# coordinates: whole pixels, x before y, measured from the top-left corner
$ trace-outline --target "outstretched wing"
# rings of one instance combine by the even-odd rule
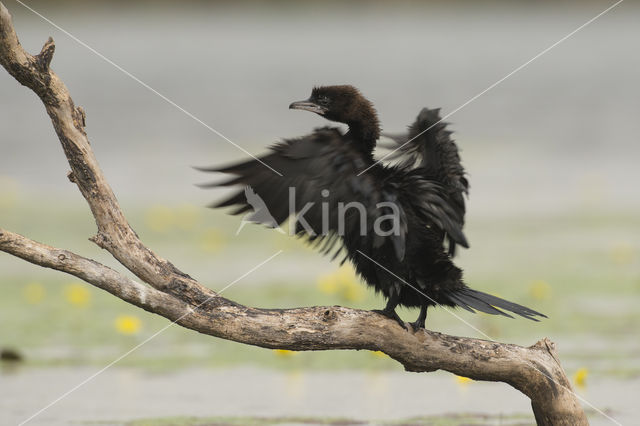
[[[368,166],[367,158],[355,149],[337,128],[322,128],[303,138],[286,140],[273,146],[270,153],[257,160],[252,160],[220,168],[201,169],[234,175],[231,179],[205,186],[249,186],[264,203],[271,217],[279,226],[293,215],[292,231],[317,243],[323,252],[330,252],[343,235],[352,240],[361,237],[373,249],[389,243],[399,259],[403,259],[407,234],[406,208],[417,209],[439,227],[456,236],[462,242],[464,238],[457,226],[460,219],[445,199],[438,184],[421,180],[418,189],[424,193],[417,205],[408,206],[398,201],[397,189],[392,170],[379,165],[358,177],[358,173]],[[253,208],[242,189],[223,201],[215,203],[212,207],[236,206],[232,214],[240,214]],[[265,163],[283,175],[278,175],[261,163]]]
[[[394,140],[397,144],[396,151],[388,158],[399,160],[399,164],[404,167],[419,168],[426,178],[436,181],[441,184],[458,216],[462,218],[460,224],[462,228],[466,209],[464,196],[468,194],[469,184],[462,166],[457,146],[451,137],[452,132],[447,129],[447,123],[443,122],[439,114],[439,109],[431,109],[423,108],[407,133],[400,135],[384,135]],[[455,254],[456,241],[449,236],[449,252],[451,256]]]

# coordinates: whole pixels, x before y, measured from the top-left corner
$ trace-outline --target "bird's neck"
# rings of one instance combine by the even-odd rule
[[[373,157],[373,151],[376,145],[376,143],[380,135],[380,130],[377,117],[373,116],[365,120],[359,120],[354,122],[348,123],[349,131],[348,133],[354,142],[358,149],[369,157]]]

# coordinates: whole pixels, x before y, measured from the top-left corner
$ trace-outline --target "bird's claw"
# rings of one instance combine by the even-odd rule
[[[373,310],[373,312],[375,312],[388,318],[394,320],[403,328],[408,331],[408,328],[405,323],[398,315],[395,311],[395,310],[390,311],[384,310]]]
[[[420,330],[424,330],[425,328],[425,323],[423,322],[416,321],[414,322],[409,323],[412,328],[414,332],[414,333],[419,331]]]

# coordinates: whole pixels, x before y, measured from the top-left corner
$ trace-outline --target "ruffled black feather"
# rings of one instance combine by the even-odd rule
[[[366,283],[388,299],[383,314],[397,320],[395,306],[421,307],[424,314],[428,306],[443,305],[510,317],[512,313],[535,321],[545,315],[526,307],[470,288],[463,282],[462,271],[451,262],[456,246],[469,247],[463,231],[466,195],[469,187],[457,148],[437,110],[423,109],[406,134],[395,138],[399,148],[393,156],[398,163],[379,164],[373,161],[373,150],[379,135],[379,121],[370,102],[351,86],[328,86],[314,89],[309,99],[291,104],[319,114],[330,120],[348,124],[349,130],[346,134],[335,128],[321,128],[304,137],[285,140],[275,145],[262,157],[226,166],[202,169],[231,175],[229,179],[204,186],[241,186],[241,190],[216,203],[213,207],[233,207],[232,215],[246,213],[249,220],[273,227],[281,225],[293,215],[302,216],[310,228],[297,221],[293,232],[324,254],[333,254],[333,259],[344,252],[341,263],[349,260]],[[376,222],[393,212],[398,229],[375,229]],[[364,210],[344,208],[354,202]],[[424,326],[424,316],[420,315],[417,325]],[[291,200],[290,189],[295,190],[295,199]]]
[[[400,135],[385,135],[395,141],[397,145],[393,154],[388,157],[392,160],[398,160],[401,166],[410,168],[419,169],[424,176],[437,182],[441,185],[457,215],[461,219],[458,227],[463,228],[466,209],[464,196],[468,194],[469,184],[462,165],[457,146],[451,137],[452,132],[447,129],[447,123],[442,121],[439,113],[441,109],[431,109],[423,108],[407,133]],[[447,235],[448,249],[451,256],[455,255],[456,243],[458,238],[452,235]]]

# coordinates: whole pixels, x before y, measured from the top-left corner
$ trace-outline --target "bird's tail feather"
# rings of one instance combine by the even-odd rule
[[[529,308],[492,295],[468,288],[465,288],[449,295],[450,300],[457,305],[471,312],[479,311],[494,315],[502,315],[510,318],[514,317],[503,311],[505,310],[531,320],[536,321],[540,321],[536,317],[538,316],[546,318],[546,315]]]

